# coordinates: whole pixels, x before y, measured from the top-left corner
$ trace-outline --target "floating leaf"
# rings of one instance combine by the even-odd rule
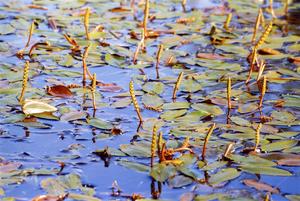
[[[223,114],[224,114],[223,110],[218,106],[209,104],[201,103],[196,103],[198,104],[194,104],[193,103],[192,108],[199,111],[203,111],[207,113],[208,115],[210,114],[216,116]]]
[[[151,156],[150,149],[150,143],[140,142],[141,143],[127,144],[120,145],[120,150],[130,156],[143,157],[149,157]]]
[[[164,84],[160,82],[147,82],[143,85],[142,89],[146,92],[152,94],[161,94],[164,90]]]
[[[209,183],[212,185],[216,185],[221,183],[227,181],[237,178],[240,174],[240,172],[233,168],[226,168],[221,170],[217,173],[213,175],[212,174],[210,178],[209,179]]]
[[[25,115],[30,115],[37,114],[45,112],[53,112],[57,111],[57,108],[48,104],[47,103],[36,100],[29,99],[25,99],[23,105],[22,104],[22,109]]]
[[[289,158],[287,159],[281,159],[277,161],[278,165],[289,166],[300,166],[300,158],[296,159],[298,158],[293,158],[295,159],[291,158],[291,159]]]
[[[194,182],[193,181],[191,178],[190,178],[183,175],[176,175],[175,177],[171,177],[168,181],[168,183],[169,187],[174,188],[180,188],[188,185]]]
[[[87,121],[88,125],[101,129],[109,130],[113,128],[113,125],[110,123],[106,121],[96,118],[91,118],[93,119],[88,119]]]
[[[267,151],[268,152],[281,150],[287,148],[292,147],[298,144],[298,141],[296,140],[280,140],[282,141],[278,141],[267,144],[263,144],[261,147],[261,148],[263,151]]]
[[[133,170],[140,172],[148,172],[150,170],[149,166],[139,163],[126,160],[119,160],[118,163],[120,165]]]
[[[174,120],[174,119],[183,115],[188,111],[184,109],[182,110],[173,110],[164,112],[160,117],[165,120],[168,121]]]
[[[0,172],[1,174],[8,173],[12,171],[17,170],[21,165],[21,163],[15,162],[8,162],[10,161],[4,162],[6,161],[2,162],[0,159]]]
[[[73,95],[69,88],[65,86],[61,85],[54,85],[56,86],[47,87],[47,93],[53,96],[65,98],[69,98],[73,96]]]
[[[240,117],[234,116],[235,117],[230,117],[231,121],[238,125],[243,126],[251,126],[251,123],[248,121]]]
[[[176,172],[176,170],[174,166],[170,165],[160,164],[155,164],[151,170],[150,175],[157,181],[162,182],[166,181],[169,177],[173,176]]]
[[[288,171],[281,169],[273,167],[264,166],[252,165],[247,165],[239,167],[244,171],[249,172],[255,174],[273,175],[280,176],[291,176],[292,174]]]
[[[260,182],[256,180],[250,179],[246,179],[242,181],[244,182],[243,183],[248,186],[250,187],[254,187],[256,189],[260,191],[265,191],[273,193],[277,193],[278,195],[279,191],[277,188],[273,188],[273,187],[267,184]]]
[[[70,112],[64,113],[60,118],[61,121],[72,121],[81,119],[85,119],[86,118],[86,114],[85,112],[77,111],[72,111]]]
[[[36,196],[36,197],[31,200],[33,201],[63,201],[67,196],[68,198],[68,194],[64,194],[66,195],[44,195]]]

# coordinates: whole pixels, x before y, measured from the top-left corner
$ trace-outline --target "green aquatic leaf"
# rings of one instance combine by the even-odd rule
[[[152,94],[160,94],[164,92],[164,84],[160,82],[147,82],[143,85],[142,89],[146,92]]]
[[[233,168],[226,168],[219,171],[219,172],[215,174],[210,176],[209,181],[210,184],[212,185],[216,185],[226,181],[229,181],[238,177],[239,177],[240,173],[240,172]]]
[[[130,156],[141,157],[149,157],[151,156],[150,147],[150,143],[144,142],[138,142],[140,143],[128,144],[124,144],[120,145],[120,150]]]
[[[293,176],[291,175],[293,174],[288,171],[281,169],[273,167],[266,166],[252,165],[243,165],[239,167],[244,171],[255,174],[273,175],[276,176]]]
[[[111,107],[116,108],[124,108],[128,106],[132,103],[132,101],[130,97],[127,97],[119,99],[111,104]]]
[[[15,33],[15,28],[13,27],[9,24],[1,24],[0,27],[0,36],[3,35],[12,34],[10,33]]]
[[[200,111],[204,111],[205,112],[209,115],[210,114],[216,116],[224,114],[223,110],[218,106],[204,103],[196,103],[198,104],[193,104],[191,107],[196,110]]]
[[[250,122],[247,120],[240,117],[234,116],[235,117],[230,117],[230,120],[236,124],[242,126],[249,126],[247,127],[251,126],[251,122]]]
[[[142,97],[142,101],[144,105],[156,108],[160,108],[163,105],[164,101],[164,100],[157,95],[153,94],[147,94],[149,93],[145,94]]]
[[[298,144],[298,141],[296,140],[282,140],[274,142],[267,144],[263,144],[261,147],[262,150],[268,152],[274,151],[278,151],[284,149],[292,147]]]
[[[174,188],[179,188],[189,185],[193,183],[193,180],[191,178],[181,175],[176,175],[175,177],[171,177],[168,181],[168,183],[169,187]]]
[[[141,172],[149,172],[150,169],[148,165],[146,165],[139,163],[131,161],[125,160],[118,160],[117,163],[122,166],[136,171]]]
[[[163,105],[163,109],[166,110],[171,110],[184,109],[188,109],[190,105],[190,103],[186,102],[172,102],[170,103],[166,103]]]
[[[162,118],[162,119],[167,121],[171,121],[179,117],[184,115],[187,111],[186,109],[181,109],[183,110],[173,110],[165,111],[161,116],[160,114],[160,118]]]
[[[171,165],[161,164],[155,164],[151,170],[150,175],[150,176],[154,178],[156,181],[163,182],[165,181],[176,173],[176,171],[175,167]]]
[[[109,130],[113,128],[113,125],[110,123],[106,121],[102,120],[98,118],[94,118],[90,119],[87,119],[88,126],[89,125],[100,129]]]

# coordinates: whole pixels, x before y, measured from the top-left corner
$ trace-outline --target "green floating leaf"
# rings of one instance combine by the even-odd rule
[[[159,94],[163,93],[164,89],[164,84],[161,82],[147,82],[143,85],[142,89],[146,92],[152,94]]]
[[[262,150],[265,151],[269,152],[274,151],[276,151],[292,147],[298,144],[298,141],[296,140],[280,140],[282,141],[278,141],[267,144],[263,144],[261,147]]]
[[[15,28],[13,27],[9,24],[1,24],[0,27],[0,35],[4,35],[8,34],[15,33]]]
[[[164,101],[164,100],[157,95],[147,94],[149,93],[145,94],[144,94],[142,98],[142,101],[144,105],[157,108],[163,105]]]
[[[180,87],[180,91],[191,93],[196,92],[202,89],[202,85],[196,81],[192,79],[188,79],[186,80],[182,80]]]
[[[188,110],[185,109],[181,110],[173,110],[164,112],[160,117],[161,118],[167,121],[170,121],[175,119],[179,117],[184,115],[187,111]]]
[[[120,150],[130,156],[141,157],[150,157],[151,155],[150,147],[150,143],[146,142],[137,142],[139,143],[130,144],[126,144],[120,145]]]
[[[68,198],[75,200],[84,201],[101,201],[101,199],[91,196],[87,195],[80,194],[70,193],[68,196]]]
[[[287,111],[274,111],[271,113],[271,117],[276,120],[288,123],[292,123],[293,122],[297,119],[294,114],[291,113]]]
[[[292,176],[292,174],[288,171],[281,169],[273,167],[266,166],[252,165],[245,165],[239,167],[244,171],[255,174],[273,175],[276,176]]]
[[[278,165],[276,163],[266,159],[262,158],[258,156],[251,155],[247,156],[243,156],[234,154],[227,156],[236,163],[244,165],[251,165],[256,166],[254,165],[261,166],[274,166]]]
[[[191,178],[181,175],[176,175],[175,177],[171,177],[168,181],[168,185],[172,188],[180,188],[188,185],[194,182],[193,181]]]
[[[204,103],[196,103],[198,104],[194,104],[193,103],[192,108],[199,111],[203,111],[207,113],[208,115],[210,114],[216,116],[224,114],[223,110],[218,106]]]
[[[215,194],[203,195],[199,195],[195,197],[194,201],[209,201],[220,200],[224,200],[222,199],[226,200],[227,199],[225,198],[230,199],[230,196],[226,195],[227,194],[217,193],[213,193]]]
[[[163,109],[166,110],[171,110],[184,109],[188,109],[190,105],[190,103],[186,102],[172,102],[170,103],[166,103],[163,105]]]
[[[122,98],[116,101],[111,104],[111,107],[119,109],[120,108],[124,108],[130,105],[132,101],[130,97],[124,97],[126,98]]]
[[[247,120],[246,120],[240,117],[234,116],[235,117],[230,117],[231,121],[236,124],[242,126],[249,126],[247,127],[251,126],[251,123]]]
[[[61,121],[72,121],[81,119],[85,119],[87,114],[85,112],[77,111],[69,111],[71,112],[64,113],[60,118]]]
[[[170,165],[160,164],[155,164],[151,170],[150,175],[157,181],[162,182],[166,181],[169,177],[173,176],[176,172],[176,170],[174,166]]]
[[[88,119],[87,121],[88,125],[101,129],[109,130],[113,128],[113,125],[110,123],[100,119],[96,118],[91,118],[93,119]]]
[[[222,167],[228,163],[225,161],[217,161],[215,162],[214,162],[204,166],[202,169],[202,170],[207,171],[215,170],[216,169]]]
[[[210,178],[209,179],[209,183],[212,185],[216,185],[226,181],[228,181],[238,177],[240,174],[240,172],[233,168],[226,168],[221,170],[217,173],[213,175],[212,174]]]
[[[149,166],[139,163],[131,161],[125,160],[119,160],[117,163],[120,165],[133,170],[140,172],[149,172],[150,169]]]
[[[245,104],[240,104],[238,108],[238,112],[243,114],[246,113],[252,112],[256,110],[257,110],[258,106],[257,103],[247,103]]]
[[[300,194],[296,195],[297,194],[293,195],[286,195],[285,197],[291,201],[299,201],[300,199]]]

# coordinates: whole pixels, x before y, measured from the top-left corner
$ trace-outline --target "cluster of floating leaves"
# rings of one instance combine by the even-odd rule
[[[284,1],[264,6],[254,1],[230,1],[203,9],[196,8],[192,1],[150,1],[148,14],[144,1],[74,1],[47,1],[34,0],[30,3],[11,1],[1,3],[0,45],[1,59],[0,79],[1,131],[0,145],[30,143],[30,136],[45,132],[57,134],[60,139],[77,140],[55,155],[42,156],[37,153],[24,152],[13,155],[0,151],[0,195],[2,200],[81,200],[120,199],[145,200],[170,198],[163,192],[172,192],[179,188],[189,189],[175,199],[188,200],[267,200],[275,197],[299,200],[299,195],[287,194],[273,183],[269,183],[260,178],[267,174],[288,181],[288,177],[297,177],[300,165],[299,148],[299,72],[299,38],[293,30],[297,30],[297,25],[289,24],[289,14],[287,10],[300,9],[298,4],[289,5]],[[80,171],[82,164],[102,161],[108,169],[111,162],[149,176],[148,182],[152,192],[123,192],[117,182],[113,182],[112,192],[101,193],[96,190],[101,187],[85,184],[80,179],[87,173]],[[30,197],[9,193],[12,188],[30,183],[30,178],[36,178],[44,194]],[[253,28],[260,8],[264,19],[255,31],[263,40],[253,38]],[[22,137],[13,130],[20,127],[24,128],[26,136]],[[94,143],[97,148],[91,150],[85,140]],[[265,89],[257,77],[264,76]],[[251,54],[256,40],[257,55]],[[239,182],[244,188],[235,188],[234,182]],[[272,21],[268,29],[262,24]],[[96,73],[98,78],[91,76],[90,72]],[[119,144],[120,135],[125,136]],[[143,20],[144,12],[148,18]],[[75,138],[68,137],[71,132]],[[42,146],[45,141],[37,142]],[[82,81],[83,73],[86,78]]]

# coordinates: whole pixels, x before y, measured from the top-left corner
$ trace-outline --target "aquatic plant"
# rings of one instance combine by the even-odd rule
[[[22,85],[22,89],[21,94],[19,98],[19,102],[22,104],[23,103],[26,90],[28,82],[29,65],[29,61],[26,61],[25,64],[23,74]]]
[[[172,99],[175,100],[176,100],[176,94],[180,86],[183,76],[183,72],[181,72],[178,76],[175,84],[173,90]]]
[[[131,98],[132,101],[137,114],[140,122],[144,121],[143,120],[140,112],[140,108],[137,101],[134,90],[134,84],[132,80],[131,80],[129,84],[129,90]]]
[[[90,9],[88,6],[85,11],[84,18],[84,26],[86,35],[86,39],[89,40],[90,40],[89,27],[89,21],[90,13]]]
[[[216,125],[214,122],[209,129],[208,132],[205,137],[203,146],[202,151],[202,159],[204,160],[206,156],[207,145],[211,135],[213,132],[216,126]]]
[[[160,43],[159,48],[156,55],[156,66],[155,64],[156,72],[156,78],[159,79],[160,78],[159,73],[159,63],[163,49],[163,45],[161,44]]]

